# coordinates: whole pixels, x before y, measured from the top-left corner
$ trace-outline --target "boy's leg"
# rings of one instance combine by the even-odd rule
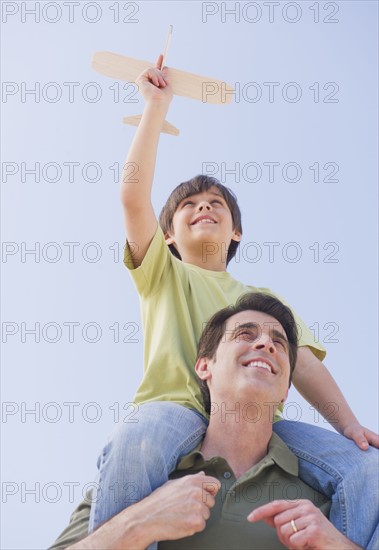
[[[98,462],[98,493],[91,506],[89,533],[102,523],[132,504],[139,501],[167,481],[170,473],[174,470],[179,458],[188,453],[199,444],[206,430],[206,421],[197,412],[171,402],[155,402],[141,405],[131,421],[120,425],[103,450]]]
[[[299,458],[299,477],[315,489],[323,493],[331,499],[332,503],[329,519],[346,537],[364,548],[379,548],[379,535],[378,531],[379,513],[378,501],[379,497],[378,487],[379,453],[377,449],[371,447],[366,451],[360,450],[354,442],[334,432],[304,423],[281,420],[273,424],[273,429]]]

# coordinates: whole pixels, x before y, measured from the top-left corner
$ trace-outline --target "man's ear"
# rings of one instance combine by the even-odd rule
[[[204,357],[200,357],[197,361],[195,366],[195,370],[197,374],[198,377],[203,380],[208,380],[211,376],[210,368],[209,367],[210,361],[208,358]]]

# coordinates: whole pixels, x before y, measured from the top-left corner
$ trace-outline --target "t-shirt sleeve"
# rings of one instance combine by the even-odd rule
[[[90,513],[90,501],[85,499],[78,506],[71,515],[69,524],[63,531],[54,543],[48,550],[63,550],[85,538],[88,534],[88,530]]]
[[[124,263],[130,274],[140,295],[146,297],[155,294],[163,283],[170,269],[172,269],[172,263],[174,259],[165,241],[163,232],[158,224],[156,232],[151,242],[141,265],[134,269],[132,259],[133,246],[136,246],[135,243],[126,243],[124,255]]]
[[[269,289],[261,289],[262,291],[272,295],[277,298],[290,308],[294,316],[298,331],[299,339],[299,347],[304,346],[308,346],[311,350],[314,355],[322,362],[326,355],[326,350],[320,343],[315,340],[314,336],[311,331],[294,309],[294,308],[287,303],[286,300],[276,293],[274,293]]]

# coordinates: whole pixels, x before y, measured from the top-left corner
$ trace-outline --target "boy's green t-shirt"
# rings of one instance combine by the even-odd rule
[[[159,225],[141,266],[133,268],[129,245],[125,249],[124,262],[131,274],[140,297],[143,332],[144,336],[144,375],[134,399],[139,404],[155,401],[172,401],[186,407],[195,409],[204,415],[201,394],[195,370],[197,344],[208,319],[219,310],[236,302],[239,296],[248,292],[265,292],[274,296],[286,303],[282,298],[268,289],[249,286],[237,281],[227,272],[210,271],[181,261],[173,256],[165,242],[162,230]],[[299,346],[309,346],[314,354],[322,361],[326,353],[322,346],[314,340],[312,333],[291,307],[298,327],[300,338]]]

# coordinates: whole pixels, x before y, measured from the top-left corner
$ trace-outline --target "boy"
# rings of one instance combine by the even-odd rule
[[[99,480],[101,495],[91,508],[90,531],[131,503],[139,500],[164,483],[180,457],[190,452],[201,440],[207,424],[193,366],[196,356],[196,343],[208,318],[246,292],[259,290],[236,281],[226,271],[227,263],[235,253],[242,235],[240,216],[238,206],[232,194],[216,180],[200,176],[181,185],[172,193],[161,214],[159,228],[151,203],[151,190],[160,131],[172,98],[168,69],[159,70],[162,60],[160,55],[155,68],[144,71],[136,82],[147,104],[129,152],[121,186],[121,198],[124,209],[127,242],[125,261],[140,294],[145,344],[145,375],[135,397],[139,407],[137,424],[123,424],[104,450],[99,462]],[[352,442],[331,432],[308,425],[281,420],[274,424],[274,429],[300,459],[300,478],[333,498],[330,520],[349,539],[366,547],[377,525],[377,511],[368,500],[364,490],[377,473],[377,455],[373,448],[362,454]],[[294,315],[301,330],[300,345],[294,384],[306,399],[323,410],[326,403],[336,403],[339,411],[331,419],[339,432],[352,439],[364,450],[370,443],[378,447],[378,437],[370,431],[361,427],[331,376],[320,361],[326,354],[301,320]],[[133,175],[128,175],[131,165],[134,169]]]

